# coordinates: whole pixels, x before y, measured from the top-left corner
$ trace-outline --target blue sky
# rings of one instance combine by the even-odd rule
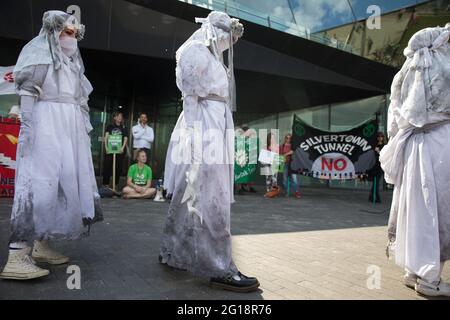
[[[350,2],[354,12],[358,20],[366,18],[370,15],[366,13],[367,6],[376,5],[380,6],[382,13],[385,13],[420,3],[427,2],[426,0],[290,0],[298,24],[308,28],[315,32],[348,23],[354,20],[354,16],[348,2]],[[254,11],[258,11],[263,15],[269,15],[283,21],[292,22],[292,13],[289,5],[288,0],[232,0],[237,4]]]

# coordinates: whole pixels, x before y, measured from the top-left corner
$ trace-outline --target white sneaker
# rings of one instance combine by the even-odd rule
[[[33,259],[29,255],[31,248],[27,247],[19,250],[10,251],[7,263],[4,268],[2,273],[0,273],[0,279],[24,280],[28,280],[37,278],[47,276],[50,272],[35,265]]]
[[[156,195],[153,201],[158,202],[165,202],[165,199],[164,198],[161,190],[160,190],[158,191],[157,191]]]
[[[406,273],[403,278],[404,283],[406,287],[413,289],[415,289],[415,286],[417,282],[418,278],[418,276],[414,274],[408,273]]]
[[[441,280],[437,283],[429,283],[424,281],[420,279],[418,279],[416,284],[415,287],[416,292],[425,296],[434,297],[441,296],[450,297],[450,284],[445,282]]]
[[[69,258],[50,248],[46,242],[42,241],[34,241],[34,245],[32,254],[32,258],[37,262],[46,263],[54,265],[58,265],[63,264],[69,262]]]

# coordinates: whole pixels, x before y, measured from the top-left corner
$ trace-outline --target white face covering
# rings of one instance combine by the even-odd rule
[[[222,53],[230,48],[230,45],[229,34],[226,33],[222,31],[219,31],[219,39],[217,43],[218,49],[220,53]]]
[[[63,52],[66,56],[70,57],[75,54],[78,48],[78,42],[76,38],[69,37],[67,36],[62,36],[64,37],[60,37],[59,41]]]

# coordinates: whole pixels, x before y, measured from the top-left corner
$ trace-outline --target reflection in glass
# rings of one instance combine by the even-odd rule
[[[410,30],[418,30],[418,26],[423,27],[436,26],[443,20],[450,21],[449,14],[450,0],[398,0],[394,1],[384,0],[285,0],[178,0],[213,10],[218,10],[226,12],[233,16],[281,31],[371,59],[379,62],[394,66],[400,66],[404,60],[401,53],[405,46],[405,38],[413,34]],[[367,20],[373,13],[367,8],[373,5],[379,6],[381,16],[381,29],[371,29],[367,27]]]

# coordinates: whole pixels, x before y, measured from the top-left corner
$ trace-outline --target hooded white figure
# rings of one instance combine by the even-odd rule
[[[395,77],[392,85],[388,121],[388,133],[391,139],[381,153],[380,160],[387,182],[395,185],[389,225],[389,233],[390,249],[394,251],[396,263],[405,269],[406,273],[404,280],[406,285],[425,295],[432,296],[442,295],[450,296],[450,286],[441,280],[441,274],[444,262],[450,258],[450,167],[449,162],[450,152],[450,47],[448,43],[450,32],[450,23],[444,28],[427,28],[414,34],[404,52],[407,59],[399,73]]]
[[[160,262],[173,267],[187,270],[199,276],[211,278],[221,278],[211,281],[215,286],[231,290],[250,291],[256,289],[259,284],[255,278],[249,278],[239,273],[232,259],[230,224],[230,208],[233,200],[234,127],[232,114],[235,104],[233,65],[233,44],[243,35],[243,27],[237,19],[231,19],[226,13],[212,11],[206,19],[195,19],[203,25],[177,51],[176,83],[183,96],[183,109],[171,137],[166,160],[164,187],[172,197],[165,226],[160,253]],[[224,64],[223,52],[229,50],[228,67]],[[210,137],[206,132],[213,133]]]
[[[53,264],[66,263],[69,259],[48,247],[48,240],[80,238],[86,231],[85,227],[102,218],[92,160],[89,133],[92,129],[89,119],[88,97],[92,90],[92,86],[84,75],[84,68],[77,42],[83,38],[84,30],[75,17],[60,11],[49,11],[44,13],[43,24],[40,34],[29,42],[22,50],[14,70],[14,76],[18,93],[21,98],[21,115],[22,119],[17,156],[17,165],[14,201],[11,218],[10,252],[8,262],[0,276],[9,279],[29,279],[47,275],[48,271],[35,266],[29,256],[29,242],[35,240],[32,256],[35,261]]]

